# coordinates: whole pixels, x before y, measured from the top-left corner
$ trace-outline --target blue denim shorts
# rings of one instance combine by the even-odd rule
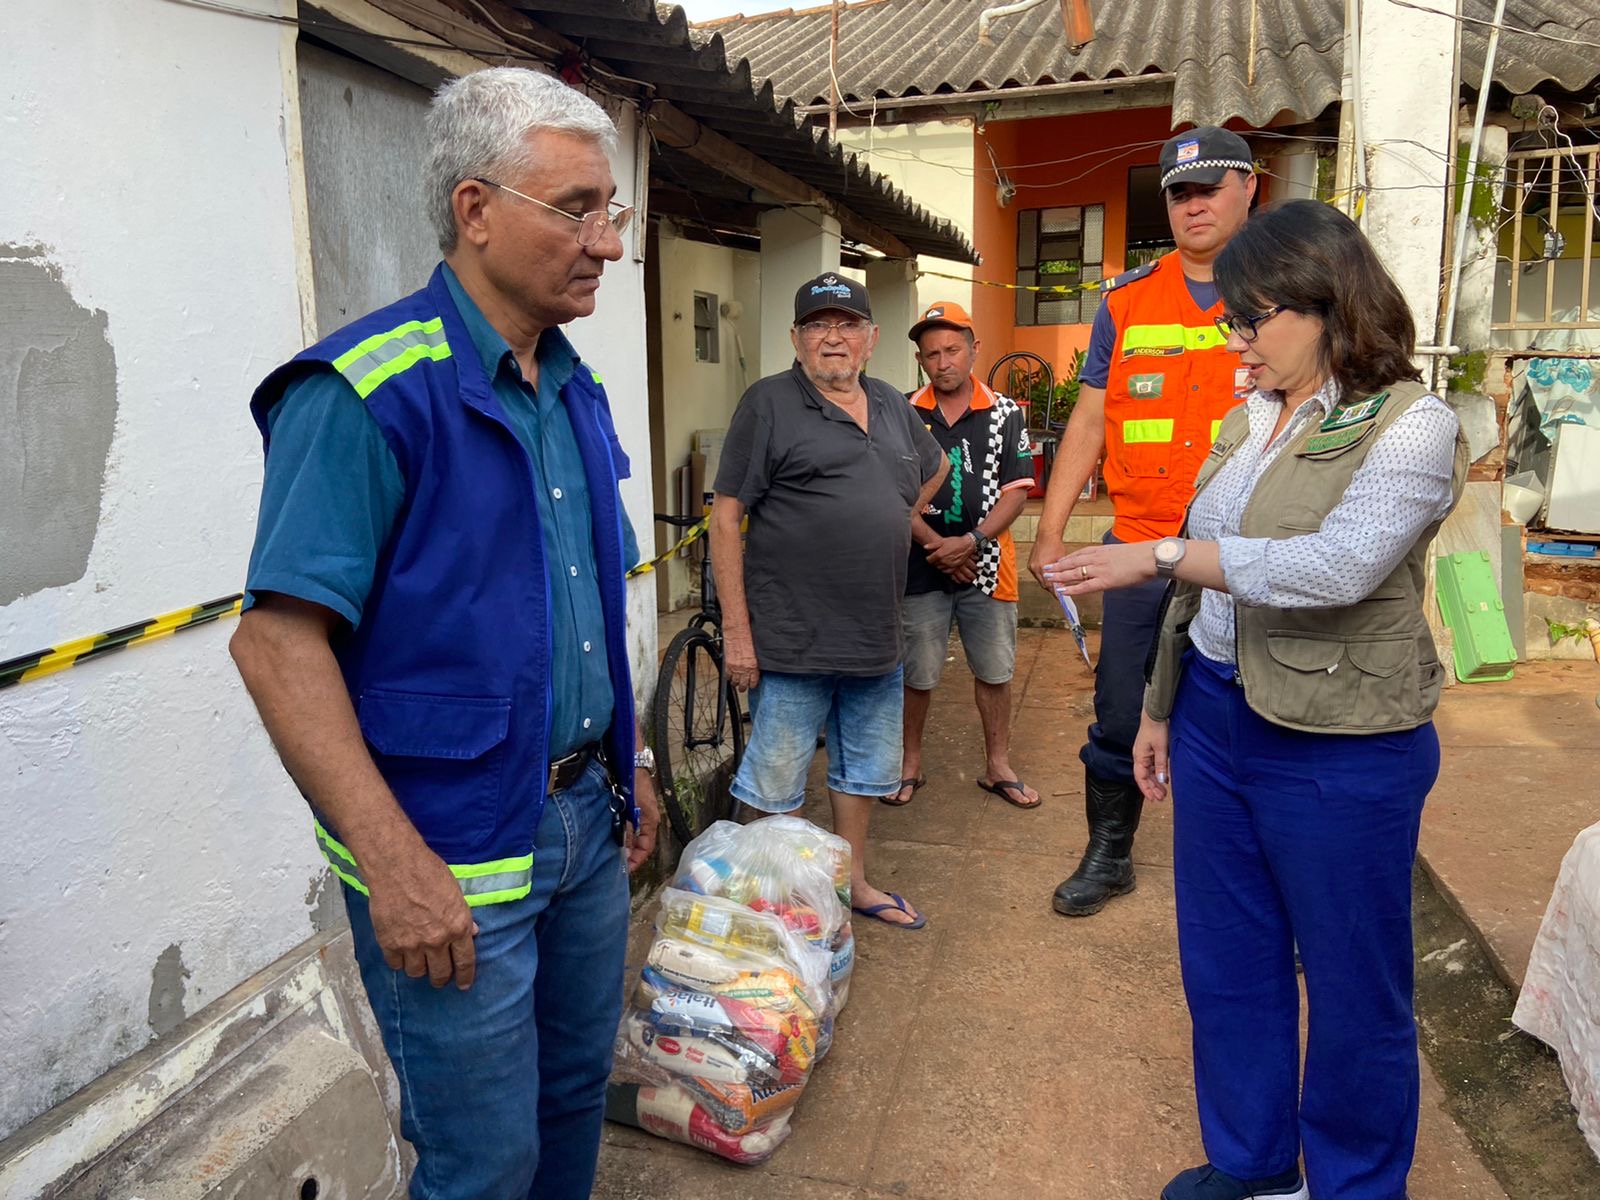
[[[803,805],[807,775],[816,751],[816,736],[826,728],[828,788],[844,794],[872,797],[891,795],[899,788],[902,750],[903,671],[898,666],[892,673],[869,677],[764,672],[750,695],[752,735],[730,790],[739,801],[769,813],[792,812]]]

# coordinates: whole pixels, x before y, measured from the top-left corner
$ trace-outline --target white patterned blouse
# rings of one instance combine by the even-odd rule
[[[1267,444],[1284,404],[1280,392],[1255,389],[1246,399],[1250,433],[1192,505],[1188,537],[1217,542],[1227,591],[1204,590],[1200,611],[1188,632],[1196,650],[1217,662],[1236,662],[1234,604],[1289,608],[1341,607],[1364,599],[1391,573],[1427,526],[1451,510],[1451,481],[1458,416],[1444,401],[1431,394],[1418,399],[1377,439],[1341,499],[1314,533],[1279,540],[1238,536],[1243,512],[1262,474],[1309,421],[1321,422],[1339,402],[1339,389],[1332,379],[1296,410],[1278,437]]]

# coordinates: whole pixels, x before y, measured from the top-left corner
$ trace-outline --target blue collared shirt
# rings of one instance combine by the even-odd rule
[[[403,476],[376,422],[341,375],[326,369],[291,385],[268,417],[272,441],[263,484],[260,518],[247,579],[248,592],[277,591],[320,604],[357,626],[381,555],[405,497]],[[580,360],[559,328],[546,329],[536,348],[538,387],[528,385],[505,339],[498,335],[446,265],[443,276],[511,428],[528,455],[537,496],[550,605],[552,714],[549,753],[553,760],[601,737],[610,726],[614,698],[607,661],[587,480],[571,422],[559,395]],[[623,514],[624,555],[630,566],[639,559],[635,534]]]

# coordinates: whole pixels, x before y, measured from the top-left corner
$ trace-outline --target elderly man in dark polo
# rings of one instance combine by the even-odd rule
[[[947,459],[899,390],[861,373],[879,337],[865,288],[839,275],[827,272],[798,289],[791,336],[798,358],[789,371],[758,380],[744,395],[730,425],[717,474],[710,530],[715,579],[722,605],[727,668],[734,685],[751,691],[753,734],[731,788],[738,800],[764,812],[785,813],[800,808],[818,733],[826,728],[829,790],[835,829],[852,847],[852,903],[855,911],[899,928],[922,928],[926,918],[902,897],[871,886],[866,877],[866,837],[874,799],[894,793],[900,780],[903,694],[901,613],[913,514],[923,509],[949,470]],[[741,544],[740,525],[748,513],[748,550]]]

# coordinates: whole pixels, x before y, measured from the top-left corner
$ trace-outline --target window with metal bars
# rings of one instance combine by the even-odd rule
[[[1018,229],[1016,325],[1086,324],[1092,321],[1100,298],[1098,290],[1083,290],[1080,285],[1103,279],[1104,204],[1024,210],[1018,213]],[[1026,291],[1029,286],[1064,289],[1059,291]]]

